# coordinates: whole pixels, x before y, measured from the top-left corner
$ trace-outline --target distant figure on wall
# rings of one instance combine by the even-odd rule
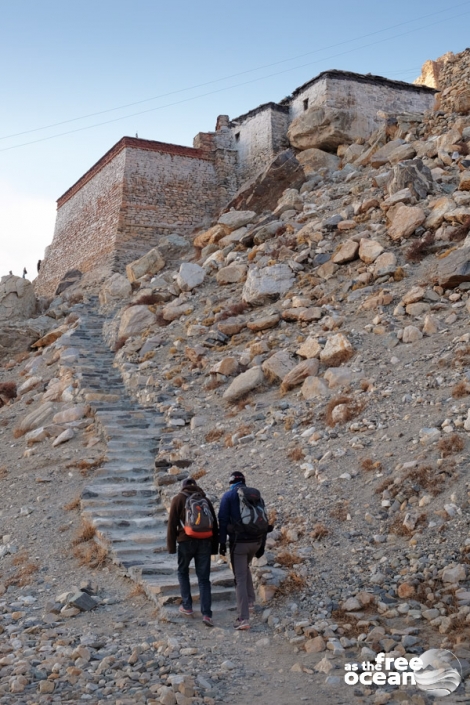
[[[13,274],[11,269],[9,272],[9,276],[10,274],[12,277]]]
[[[27,272],[26,268],[23,269],[23,273],[22,277],[25,278],[27,273]]]
[[[42,261],[40,260],[38,260],[37,265],[37,272],[39,273],[41,266]]]

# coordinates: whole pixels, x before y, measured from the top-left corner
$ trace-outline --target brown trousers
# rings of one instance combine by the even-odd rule
[[[255,602],[255,594],[250,567],[251,561],[260,547],[261,541],[247,543],[236,543],[234,547],[231,551],[231,561],[235,579],[237,606],[238,616],[239,620],[249,620],[249,605]]]

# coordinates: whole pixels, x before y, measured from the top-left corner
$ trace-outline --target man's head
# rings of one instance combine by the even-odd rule
[[[184,489],[191,486],[196,486],[196,481],[192,478],[191,477],[184,479],[182,482],[182,489]]]
[[[234,471],[231,475],[229,479],[229,485],[233,485],[236,484],[241,483],[245,484],[245,477],[243,473],[239,471]]]

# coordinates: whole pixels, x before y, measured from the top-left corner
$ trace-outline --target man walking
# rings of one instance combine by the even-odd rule
[[[235,579],[238,617],[234,625],[235,629],[240,630],[250,629],[249,613],[254,610],[255,594],[250,567],[253,557],[261,557],[264,552],[267,532],[273,529],[268,524],[264,504],[258,490],[246,487],[245,477],[240,471],[234,471],[229,480],[230,489],[222,496],[219,512],[220,555],[226,556],[226,543],[228,534],[230,549],[230,557]]]
[[[178,561],[178,578],[182,600],[179,611],[186,616],[192,616],[193,614],[189,574],[189,566],[193,558],[195,562],[195,568],[199,586],[201,610],[204,624],[209,627],[213,626],[211,604],[210,562],[212,554],[217,554],[218,544],[218,531],[217,520],[213,506],[203,491],[192,478],[187,478],[182,483],[181,491],[173,498],[171,504],[167,532],[167,547],[170,554],[177,553]]]

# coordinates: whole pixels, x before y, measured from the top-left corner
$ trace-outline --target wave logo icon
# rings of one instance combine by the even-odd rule
[[[419,657],[420,663],[419,667],[414,673],[415,682],[419,689],[437,697],[443,697],[449,695],[457,689],[462,679],[462,671],[460,663],[456,656],[449,651],[444,649],[430,649],[425,652]]]

